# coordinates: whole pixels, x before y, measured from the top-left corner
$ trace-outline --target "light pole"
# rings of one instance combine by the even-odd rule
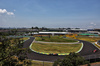
[[[43,62],[43,66],[44,66],[44,60]]]

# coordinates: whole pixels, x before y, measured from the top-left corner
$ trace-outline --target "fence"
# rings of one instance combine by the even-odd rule
[[[95,62],[100,61],[100,54],[94,54],[96,55],[91,55],[83,56],[84,58],[90,62]]]

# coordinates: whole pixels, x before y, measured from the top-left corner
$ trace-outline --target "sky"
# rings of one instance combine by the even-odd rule
[[[100,0],[0,0],[0,27],[16,27],[14,28],[19,27],[41,27],[58,28],[100,28]]]

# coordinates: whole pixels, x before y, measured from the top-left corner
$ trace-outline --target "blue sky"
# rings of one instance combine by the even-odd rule
[[[36,27],[34,26],[43,27],[49,27],[53,28],[54,27],[58,27],[58,28],[60,27],[64,28],[62,27],[68,28],[66,27],[77,28],[75,27],[80,28],[100,28],[100,0],[0,0],[0,27],[33,27],[31,26]]]

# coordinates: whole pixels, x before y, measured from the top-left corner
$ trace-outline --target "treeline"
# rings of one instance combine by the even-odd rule
[[[5,36],[1,36],[0,39],[1,44],[0,45],[0,66],[21,66],[26,65],[27,66],[31,64],[31,60],[27,60],[27,54],[26,53],[30,51],[29,48],[23,48],[23,40],[22,40],[19,38],[6,38]]]
[[[73,52],[72,52],[63,59],[59,59],[54,62],[53,66],[78,66],[86,64],[89,66],[90,66],[90,65],[89,61],[87,61],[81,56],[80,55],[80,54]]]

